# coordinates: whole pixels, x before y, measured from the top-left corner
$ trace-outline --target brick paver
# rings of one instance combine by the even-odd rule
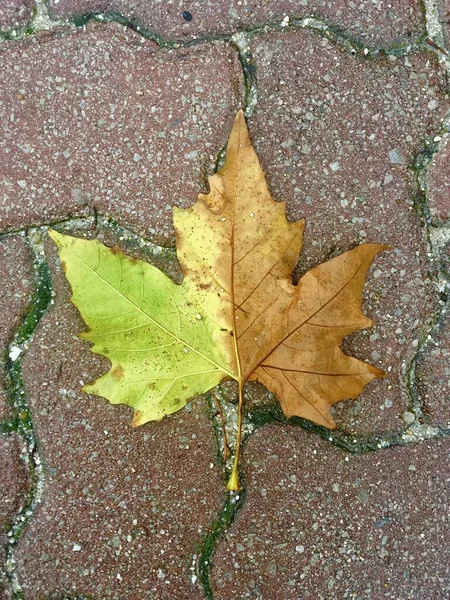
[[[448,532],[446,521],[448,501],[449,442],[436,440],[360,456],[348,455],[329,444],[292,427],[272,426],[259,429],[245,448],[245,470],[247,474],[247,492],[246,505],[223,540],[215,557],[213,575],[216,600],[261,598],[291,600],[300,598],[332,600],[337,598],[427,600],[443,600],[450,595]]]
[[[31,19],[33,8],[33,4],[32,0],[2,0],[0,7],[0,30],[6,30],[26,24]]]
[[[24,238],[19,236],[10,236],[0,241],[0,278],[1,282],[0,293],[0,311],[2,315],[0,322],[0,370],[2,382],[0,386],[0,420],[5,418],[9,413],[4,381],[5,373],[5,363],[4,359],[7,346],[11,341],[15,330],[22,320],[28,304],[30,293],[34,287],[32,262],[30,252],[26,245]],[[12,358],[16,358],[13,353]]]
[[[31,223],[44,223],[88,209],[108,213],[142,235],[173,242],[171,206],[191,204],[204,184],[204,171],[212,169],[216,155],[225,140],[242,97],[242,78],[236,53],[222,43],[205,44],[189,49],[163,50],[129,30],[113,24],[90,26],[86,32],[79,30],[43,35],[36,40],[7,44],[0,48],[2,102],[0,116],[4,122],[0,153],[3,175],[0,190],[3,201],[0,207],[0,227],[22,227]]]
[[[9,600],[11,597],[7,580],[4,551],[9,542],[9,539],[6,534],[10,529],[11,523],[19,509],[25,498],[29,488],[29,484],[27,476],[27,469],[20,456],[24,453],[22,441],[17,435],[13,434],[9,436],[3,435],[0,436],[0,552],[0,596],[2,599]]]

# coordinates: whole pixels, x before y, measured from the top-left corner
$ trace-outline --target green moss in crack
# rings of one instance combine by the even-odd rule
[[[234,521],[238,512],[245,502],[245,490],[238,493],[232,493],[228,494],[218,517],[210,526],[208,532],[201,543],[198,550],[199,559],[197,569],[198,577],[203,589],[206,600],[213,600],[214,594],[210,578],[213,559],[215,553],[219,542],[223,536],[229,529]]]

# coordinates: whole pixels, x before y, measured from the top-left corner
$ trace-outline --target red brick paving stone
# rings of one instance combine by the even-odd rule
[[[33,281],[33,269],[31,256],[23,237],[17,236],[11,236],[0,241],[0,312],[1,316],[0,325],[0,419],[6,418],[9,412],[5,392],[3,388],[4,367],[4,355],[7,345],[11,340],[15,330],[21,322],[29,302],[31,292],[34,286]]]
[[[391,0],[388,7],[381,1],[366,0],[356,3],[349,0],[330,1],[318,0],[268,0],[264,2],[243,2],[232,0],[217,2],[192,1],[184,3],[172,0],[135,1],[127,0],[50,0],[50,10],[55,16],[67,17],[73,14],[83,14],[91,12],[118,11],[130,18],[137,19],[148,29],[167,39],[188,40],[200,35],[210,35],[228,33],[241,29],[263,24],[278,23],[288,15],[295,17],[304,17],[315,15],[372,45],[388,45],[394,43],[407,42],[424,33],[424,20],[420,0]],[[190,13],[191,21],[188,14],[183,15],[186,11]]]
[[[40,325],[32,346],[24,360],[23,372],[46,478],[44,499],[19,543],[16,553],[20,581],[27,600],[48,600],[68,595],[83,595],[102,600],[141,600],[145,598],[196,600],[202,596],[199,588],[191,582],[191,561],[197,545],[220,509],[223,500],[224,484],[219,468],[215,464],[215,449],[212,427],[208,419],[205,400],[194,401],[189,408],[169,418],[133,430],[130,425],[132,411],[127,407],[113,406],[100,398],[89,397],[80,392],[81,380],[88,381],[101,374],[109,362],[90,354],[87,345],[75,337],[84,328],[75,309],[69,302],[68,287],[59,268],[54,280],[55,304]]]
[[[445,221],[450,219],[450,170],[449,166],[450,162],[450,137],[448,134],[441,143],[439,150],[435,155],[429,168],[427,181],[428,189],[428,197],[431,215],[439,221]]]
[[[0,7],[0,30],[6,30],[23,25],[31,19],[33,8],[33,0],[2,0]]]
[[[443,24],[444,35],[447,47],[450,48],[450,0],[441,0],[439,4],[441,20]]]
[[[247,476],[245,505],[216,552],[212,574],[215,600],[253,599],[314,600],[356,599],[361,600],[443,600],[450,595],[448,508],[449,440],[435,440],[358,456],[348,455],[324,441],[297,428],[272,425],[258,430],[245,447],[244,470]]]
[[[357,434],[403,426],[402,417],[406,400],[400,382],[401,363],[412,356],[427,315],[435,307],[434,291],[428,280],[423,232],[412,205],[415,188],[414,174],[406,167],[421,147],[422,139],[436,130],[449,104],[445,94],[445,78],[432,54],[412,55],[404,59],[367,60],[345,54],[316,33],[304,30],[255,37],[252,47],[258,74],[259,99],[255,115],[249,122],[250,132],[275,198],[286,201],[288,218],[295,219],[305,216],[307,222],[299,271],[303,272],[320,262],[363,241],[387,243],[395,249],[378,257],[369,274],[365,291],[364,311],[377,322],[376,327],[353,335],[344,345],[347,351],[389,372],[389,377],[369,384],[358,402],[339,403],[333,411],[340,426]]]
[[[71,214],[80,214],[86,205],[106,212],[143,235],[156,232],[160,239],[173,241],[171,206],[175,203],[184,206],[193,203],[199,190],[205,186],[204,170],[212,167],[217,153],[227,139],[242,92],[242,74],[236,52],[222,42],[203,44],[190,49],[164,50],[130,30],[112,25],[90,25],[86,30],[63,30],[28,40],[7,44],[0,49],[2,104],[0,110],[3,126],[3,141],[0,146],[1,184],[0,228],[46,222]]]
[[[423,359],[419,364],[417,370],[417,381],[420,400],[425,408],[425,414],[431,423],[440,425],[444,427],[450,427],[450,314],[447,314],[442,323],[440,331],[433,337],[433,341],[429,344],[425,352]]]
[[[0,596],[2,599],[9,600],[10,596],[8,591],[9,587],[5,570],[4,559],[4,549],[8,543],[8,539],[5,533],[9,530],[11,522],[20,509],[22,501],[24,500],[29,489],[29,481],[27,477],[27,470],[20,457],[23,447],[23,443],[17,435],[13,434],[8,436],[0,436]]]

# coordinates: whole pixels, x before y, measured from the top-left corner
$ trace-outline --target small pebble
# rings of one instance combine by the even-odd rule
[[[406,162],[405,161],[401,153],[398,149],[394,149],[390,151],[389,152],[389,160],[391,164],[403,164]]]

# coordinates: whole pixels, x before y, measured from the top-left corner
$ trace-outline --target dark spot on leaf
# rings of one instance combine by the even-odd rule
[[[61,266],[64,273],[68,272],[67,271],[67,265],[65,261],[63,259],[61,262]]]
[[[111,250],[113,254],[121,254],[122,252],[122,251],[118,245],[115,245],[111,247]]]
[[[114,378],[119,379],[123,378],[124,374],[124,371],[121,365],[117,365],[112,371],[111,374]]]

